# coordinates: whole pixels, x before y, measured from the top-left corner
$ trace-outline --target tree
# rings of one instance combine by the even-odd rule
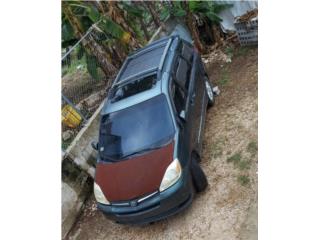
[[[188,27],[191,32],[192,37],[194,40],[195,45],[199,52],[201,53],[204,51],[204,47],[201,42],[198,30],[196,25],[196,21],[194,16],[189,7],[187,2],[183,2],[186,4],[184,4],[185,6],[184,7],[186,11],[186,22]],[[183,13],[182,11],[181,15]]]
[[[220,41],[220,36],[218,39],[216,32],[218,29],[217,27],[221,20],[217,14],[226,8],[230,7],[230,4],[223,4],[212,1],[184,1],[183,3],[176,1],[170,1],[163,5],[161,13],[161,19],[163,20],[167,18],[168,16],[172,16],[184,19],[189,29],[193,39],[195,45],[199,51],[203,53],[206,49],[203,43],[202,44],[197,24],[197,20],[204,22],[208,35],[213,35],[209,30],[213,31],[216,41]]]
[[[134,48],[142,47],[142,45],[137,42],[135,33],[128,23],[127,23],[125,18],[123,9],[119,8],[119,7],[115,1],[108,1],[108,9],[109,7],[108,15],[111,19],[122,27],[124,31],[126,31],[129,35],[127,36],[129,45],[130,45]]]
[[[148,16],[147,17],[146,5],[141,1],[132,1],[131,4],[127,2],[123,1],[125,2],[121,2],[121,4],[123,8],[127,13],[127,18],[130,23],[134,22],[134,20],[138,20],[140,27],[143,32],[145,39],[148,40],[150,39],[150,35],[147,28],[145,21]]]
[[[112,63],[108,61],[108,53],[97,43],[93,37],[89,34],[86,38],[83,39],[82,44],[85,49],[96,58],[97,61],[102,70],[105,74],[107,76],[116,72],[116,68],[115,67]],[[71,7],[68,2],[63,1],[62,4],[62,10],[64,15],[68,21],[73,30],[74,34],[75,35],[77,39],[81,39],[85,33],[83,25],[80,21],[73,13]]]
[[[148,1],[143,1],[144,4],[149,11],[156,26],[158,29],[161,26],[162,29],[166,31],[166,29],[165,25],[161,22],[160,18],[156,10],[155,3],[156,2]]]

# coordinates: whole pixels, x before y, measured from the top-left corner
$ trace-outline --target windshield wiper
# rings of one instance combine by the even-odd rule
[[[105,157],[107,156],[101,156],[100,154],[101,159],[105,161],[113,162],[117,162],[119,160],[114,158],[113,158],[109,156]]]
[[[164,145],[162,145],[160,146],[147,148],[137,151],[131,153],[123,156],[120,158],[123,159],[139,154],[140,154],[154,150],[162,148]]]

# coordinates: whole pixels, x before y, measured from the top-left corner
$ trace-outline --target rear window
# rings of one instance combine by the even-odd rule
[[[111,101],[114,102],[121,100],[139,93],[153,88],[155,86],[156,82],[156,74],[132,81],[128,83],[123,86],[120,86],[113,90],[111,94]]]

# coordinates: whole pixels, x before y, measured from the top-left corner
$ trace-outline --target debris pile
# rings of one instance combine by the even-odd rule
[[[238,23],[250,21],[252,19],[257,17],[258,15],[258,9],[254,9],[250,11],[249,11],[245,14],[241,16],[236,19]]]
[[[202,59],[205,64],[213,62],[220,62],[229,63],[233,60],[231,60],[231,56],[229,56],[226,54],[220,49],[215,49],[215,50],[211,52],[208,54],[202,55]]]
[[[256,45],[257,45],[258,41],[258,9],[254,9],[254,10],[249,11],[245,14],[236,18],[234,23],[239,41],[241,46]]]

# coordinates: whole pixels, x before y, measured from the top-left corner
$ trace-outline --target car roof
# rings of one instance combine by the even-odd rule
[[[161,70],[168,50],[171,43],[173,37],[166,37],[150,44],[145,47],[138,50],[130,54],[125,61],[120,70],[115,80],[113,85],[117,85],[122,84],[126,82],[135,77],[140,76],[153,71]]]
[[[107,98],[103,107],[101,114],[103,115],[120,110],[139,103],[145,101],[162,93],[162,77],[161,72],[169,49],[172,42],[174,38],[178,38],[178,36],[169,36],[171,37],[166,37],[152,43],[130,54],[125,61],[120,70],[111,88],[111,91],[119,87],[124,86],[129,83],[153,74],[156,75],[157,80],[154,86],[150,89],[114,102]]]

